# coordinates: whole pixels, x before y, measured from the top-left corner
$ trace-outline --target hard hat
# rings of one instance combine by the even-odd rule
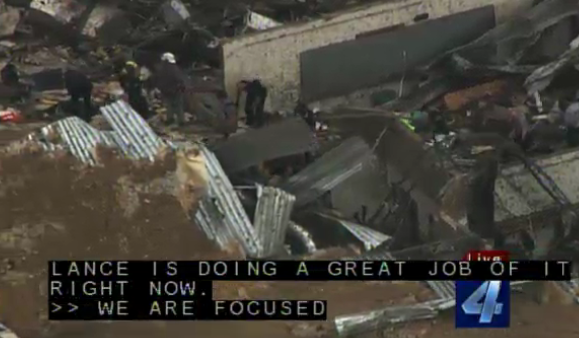
[[[127,61],[126,64],[126,66],[137,68],[137,66],[136,62],[132,61]]]
[[[176,61],[175,56],[171,53],[167,53],[169,52],[162,54],[161,60],[164,61],[171,63],[176,63]]]

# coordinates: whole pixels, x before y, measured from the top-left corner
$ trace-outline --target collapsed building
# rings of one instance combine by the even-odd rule
[[[342,247],[340,259],[460,259],[467,250],[485,247],[489,242],[469,225],[468,185],[480,146],[492,152],[502,147],[505,140],[494,137],[471,140],[459,130],[477,102],[518,91],[534,99],[528,103],[539,115],[550,100],[549,86],[564,69],[573,68],[577,44],[573,42],[578,6],[576,2],[550,0],[532,6],[534,1],[404,1],[374,3],[296,22],[242,8],[242,24],[232,34],[198,22],[191,7],[174,0],[162,6],[164,26],[158,30],[142,23],[124,37],[144,62],[168,34],[183,34],[178,28],[184,21],[190,24],[185,31],[197,31],[198,62],[213,65],[212,71],[192,69],[192,97],[197,96],[195,78],[209,74],[234,98],[239,80],[259,78],[270,90],[267,106],[271,112],[292,109],[297,100],[320,105],[329,112],[321,117],[330,127],[330,132],[314,134],[302,119],[287,118],[258,129],[238,130],[227,139],[205,136],[202,151],[210,177],[209,192],[191,217],[199,228],[224,251],[237,246],[246,259],[282,257],[316,257],[329,248]],[[501,162],[493,187],[494,203],[490,217],[520,258],[539,258],[576,255],[576,238],[559,226],[568,210],[574,212],[578,199],[574,173],[577,166],[577,149],[568,148],[543,155],[514,153],[515,160]],[[101,106],[100,112],[106,123],[104,128],[92,126],[74,117],[58,120],[26,138],[49,152],[65,149],[89,167],[100,164],[93,150],[97,145],[117,149],[121,156],[136,161],[157,162],[157,155],[167,149],[177,149],[197,139],[199,135],[169,135],[153,122],[144,121],[127,103],[119,101]],[[454,307],[454,282],[426,282],[437,297],[426,302],[337,317],[334,325],[340,335],[350,335],[409,320],[433,318],[441,312]],[[33,25],[67,28],[70,21],[82,19],[80,35],[96,38],[120,29],[127,11],[68,6],[64,9],[51,2],[31,2]],[[428,138],[401,122],[415,111],[427,111],[434,105],[453,114],[455,132]],[[211,116],[222,116],[223,105],[205,96],[190,106]],[[57,88],[51,70],[44,69],[32,75],[39,91]],[[575,280],[555,285],[576,302],[578,284]],[[102,64],[88,55],[82,67],[94,69],[96,78],[107,72]],[[130,44],[142,40],[143,32],[154,32],[141,49]],[[304,153],[314,154],[312,162],[301,161]],[[122,42],[97,39],[104,45]],[[182,57],[186,58],[188,44],[184,44]],[[58,143],[49,136],[58,133]]]

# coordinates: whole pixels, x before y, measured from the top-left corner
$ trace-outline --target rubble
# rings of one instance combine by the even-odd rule
[[[10,7],[6,7],[0,6],[0,22],[2,22],[2,25],[0,25],[0,38],[13,35],[15,32],[17,26],[21,19],[19,10],[15,8]]]
[[[330,3],[303,4],[273,3],[235,6],[186,1],[138,1],[100,4],[71,1],[32,1],[28,7],[0,7],[0,66],[12,62],[22,71],[22,89],[4,85],[0,88],[0,130],[3,212],[8,215],[0,228],[0,253],[7,251],[18,269],[7,276],[13,262],[0,264],[0,317],[23,338],[34,337],[51,329],[32,309],[43,307],[36,283],[44,276],[35,264],[41,259],[79,257],[179,258],[286,259],[460,259],[467,250],[499,247],[522,259],[578,259],[577,217],[579,153],[568,137],[579,127],[570,123],[573,104],[577,104],[577,38],[567,42],[567,50],[548,58],[535,50],[550,29],[579,11],[577,3],[564,0],[547,0],[462,47],[451,50],[420,70],[431,76],[419,86],[377,107],[344,105],[330,109],[311,109],[312,116],[268,111],[265,126],[249,127],[241,121],[237,99],[224,94],[218,60],[220,39],[251,31],[272,30],[297,18],[318,16]],[[352,336],[417,320],[431,320],[455,306],[453,281],[425,281],[411,287],[391,283],[350,286],[307,285],[298,292],[329,293],[341,306],[328,324],[285,327],[267,336]],[[165,108],[153,91],[145,96],[156,116],[146,120],[125,100],[116,75],[117,63],[132,60],[153,72],[160,53],[172,50],[187,73],[186,103],[188,120],[184,127],[164,125]],[[174,164],[176,151],[195,145],[206,163],[207,187],[195,208],[180,208]],[[69,98],[62,77],[64,68],[79,69],[94,82],[93,102],[98,108],[90,122],[70,115],[66,105]],[[579,303],[579,278],[566,282],[547,283],[534,299],[551,303]],[[260,286],[222,286],[218,291],[248,298],[285,292],[284,286],[268,283]],[[516,48],[498,57],[491,49],[514,40]],[[396,294],[391,299],[375,301],[375,287]],[[24,294],[26,310],[6,310]],[[90,218],[91,231],[70,224]],[[62,191],[70,196],[61,200],[44,195]],[[15,276],[32,276],[21,286],[14,285]],[[20,196],[22,186],[33,192],[31,197]],[[496,163],[496,178],[489,174],[491,164]],[[34,31],[43,31],[51,39],[40,38]],[[0,337],[10,332],[0,324]],[[101,241],[94,244],[85,232]],[[24,88],[31,96],[18,94]]]

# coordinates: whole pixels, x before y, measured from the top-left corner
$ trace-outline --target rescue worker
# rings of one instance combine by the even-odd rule
[[[7,86],[17,86],[20,82],[20,78],[19,73],[17,68],[14,64],[10,63],[9,63],[5,65],[5,66],[0,72],[1,79],[3,84]]]
[[[298,102],[294,110],[294,115],[299,116],[309,125],[312,130],[315,130],[316,124],[315,114],[313,110],[311,109],[304,103],[300,100],[298,100]]]
[[[70,97],[70,101],[73,107],[74,115],[88,122],[92,117],[92,95],[93,85],[89,78],[84,74],[76,70],[70,69],[66,69],[64,72],[64,79],[65,87]]]
[[[260,127],[264,125],[264,107],[267,96],[267,88],[265,88],[259,80],[248,81],[244,80],[238,84],[238,99],[242,91],[246,93],[245,105],[246,125],[253,127]]]
[[[4,91],[5,95],[10,99],[11,103],[17,103],[23,100],[27,96],[29,95],[30,91],[27,85],[22,84],[21,81],[19,72],[16,66],[12,63],[8,63],[0,72],[0,76],[2,84],[7,88]]]
[[[140,76],[140,70],[137,64],[133,61],[128,61],[122,69],[119,80],[122,88],[128,96],[128,102],[134,110],[140,114],[144,119],[148,119],[151,115],[147,100],[143,94],[143,82]]]
[[[184,125],[184,95],[186,86],[185,77],[182,71],[176,63],[176,57],[171,53],[164,53],[161,58],[161,63],[153,76],[153,82],[160,92],[167,112],[166,124],[170,125],[174,123],[176,118],[178,126]]]

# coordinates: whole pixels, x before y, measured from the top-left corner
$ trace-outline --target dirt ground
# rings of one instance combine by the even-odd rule
[[[0,321],[15,331],[21,338],[112,337],[139,337],[143,338],[180,337],[226,338],[231,337],[278,338],[301,337],[334,337],[331,322],[313,325],[314,329],[304,330],[297,323],[277,322],[47,322],[46,273],[48,259],[214,259],[231,258],[217,250],[187,218],[174,197],[162,191],[135,192],[134,186],[163,177],[174,169],[173,159],[169,157],[163,162],[153,165],[134,164],[117,158],[109,152],[103,152],[101,157],[106,168],[83,168],[76,160],[65,154],[48,155],[33,151],[16,154],[0,154],[0,277]],[[428,289],[417,283],[320,282],[312,283],[241,283],[221,282],[215,284],[215,297],[220,298],[249,298],[328,299],[330,317],[397,304],[410,304],[434,297]],[[561,338],[579,337],[579,306],[540,305],[518,298],[513,306],[513,327],[508,330],[455,330],[451,312],[436,320],[409,324],[377,333],[368,334],[367,337],[434,338],[459,338],[510,337],[542,338],[554,334]]]

